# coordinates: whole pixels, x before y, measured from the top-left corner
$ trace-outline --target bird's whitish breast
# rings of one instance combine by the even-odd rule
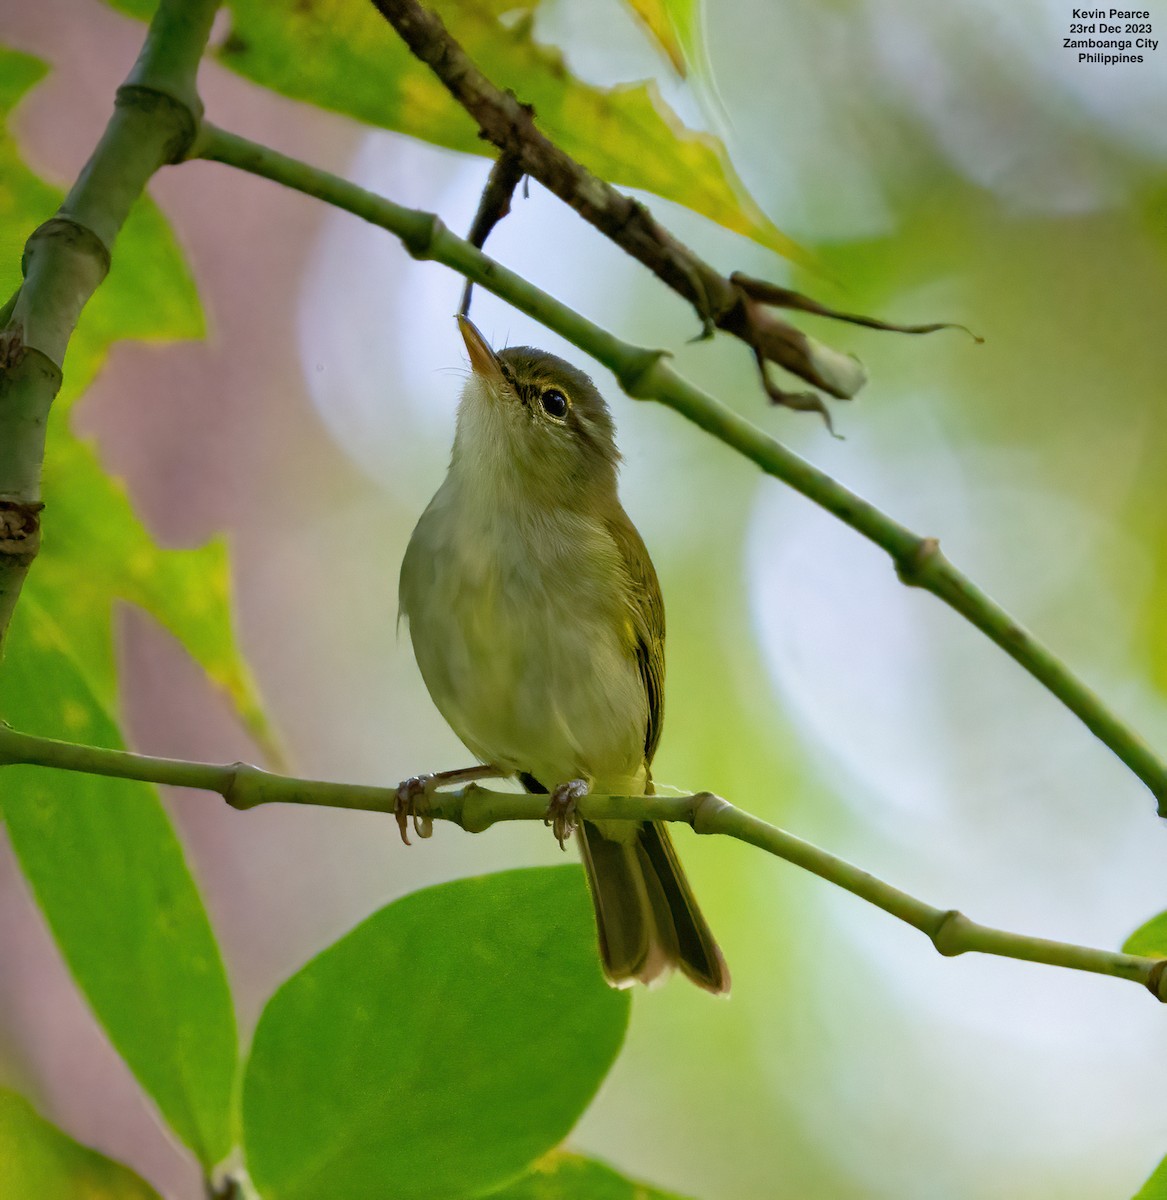
[[[439,506],[422,519],[432,525],[424,534],[432,556],[423,587],[406,599],[416,657],[434,701],[456,733],[478,757],[512,769],[528,771],[550,785],[581,775],[629,788],[642,767],[648,701],[626,639],[627,618],[609,582],[619,569],[618,553],[604,527],[571,513],[549,518],[533,529],[486,533],[477,521]]]

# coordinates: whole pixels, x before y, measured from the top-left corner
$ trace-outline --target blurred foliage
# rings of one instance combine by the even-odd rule
[[[130,1169],[79,1143],[39,1116],[24,1099],[0,1087],[0,1196],[41,1200],[159,1200],[158,1194]]]
[[[533,106],[541,129],[556,143],[600,177],[620,185],[644,189],[692,209],[784,256],[810,263],[810,256],[773,224],[747,194],[718,138],[685,129],[651,82],[601,88],[576,78],[557,49],[537,43],[531,33],[539,1],[478,3],[474,0],[444,0],[430,5],[490,80]],[[479,136],[476,125],[428,68],[416,60],[386,20],[365,0],[228,0],[232,29],[217,53],[221,61],[239,73],[281,93],[443,146],[473,154],[495,154]],[[109,0],[132,15],[143,17],[155,6],[142,0]],[[653,26],[663,36],[668,22]]]
[[[1131,675],[1167,696],[1167,517],[1161,464],[1167,451],[1167,410],[1162,401],[1167,368],[1167,340],[1160,335],[1167,304],[1167,212],[1149,202],[1142,156],[1111,144],[1108,131],[1083,116],[1079,125],[1046,143],[1051,173],[1109,158],[1106,183],[1084,182],[1080,187],[1100,194],[1060,207],[1053,189],[1048,203],[984,187],[941,154],[922,164],[932,136],[905,115],[875,140],[868,179],[890,207],[889,229],[877,236],[844,239],[820,251],[830,273],[847,281],[848,301],[863,312],[903,312],[906,296],[972,325],[986,345],[882,345],[876,351],[871,335],[858,334],[853,343],[862,358],[877,354],[896,390],[874,381],[869,399],[890,412],[926,398],[929,423],[937,436],[967,456],[978,448],[1024,457],[1026,483],[1070,499],[1112,527],[1088,561],[1067,543],[1066,558],[1103,579],[1122,597],[1128,619],[1104,638],[1110,664],[1121,656]],[[982,580],[1010,608],[1035,563],[1016,563],[1013,584]],[[1038,625],[1038,633],[1059,652],[1067,646]],[[1026,514],[1020,512],[1013,533],[1023,534]],[[1140,547],[1137,565],[1128,558],[1131,544]]]
[[[237,1054],[235,1018],[224,968],[210,925],[173,828],[152,786],[131,781],[24,767],[6,767],[0,806],[19,862],[71,972],[118,1051],[178,1135],[208,1168],[225,1156],[232,1144],[230,1115]],[[69,651],[69,642],[34,574],[26,585],[12,624],[0,680],[0,710],[16,728],[32,733],[118,749],[122,745],[117,727]]]
[[[628,1020],[629,996],[606,986],[597,961],[588,896],[580,867],[510,871],[415,892],[379,911],[310,962],[271,997],[258,1023],[243,1089],[244,1144],[253,1181],[268,1200],[303,1200],[325,1194],[336,1200],[374,1200],[385,1195],[389,1179],[394,1200],[478,1196],[517,1174],[563,1139],[585,1109],[617,1054]]]

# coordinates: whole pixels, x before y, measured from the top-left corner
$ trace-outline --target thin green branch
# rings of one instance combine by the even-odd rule
[[[597,820],[657,820],[689,824],[698,834],[727,836],[751,845],[833,883],[924,933],[943,956],[976,952],[1107,975],[1144,984],[1159,1001],[1167,1002],[1166,961],[1036,938],[980,925],[954,910],[937,908],[900,890],[848,862],[750,814],[707,792],[688,796],[586,796],[577,803],[580,816]],[[218,793],[234,808],[244,810],[271,803],[315,805],[389,814],[396,810],[398,789],[302,779],[274,774],[241,762],[219,765],[147,756],[34,736],[0,725],[0,766],[27,765],[170,785]],[[414,826],[426,837],[433,819],[442,819],[475,834],[501,822],[545,819],[547,797],[496,791],[472,783],[460,788],[436,792],[419,804]]]
[[[486,288],[556,332],[610,369],[630,396],[658,401],[687,418],[820,506],[888,552],[903,583],[932,592],[989,637],[1060,700],[1149,787],[1158,802],[1160,815],[1167,816],[1167,763],[1060,660],[945,558],[936,539],[916,534],[802,458],[720,402],[680,377],[666,362],[667,352],[626,344],[449,231],[436,215],[398,205],[340,178],[205,122],[193,154],[251,172],[325,201],[395,234],[415,258],[438,261]]]
[[[195,76],[219,0],[161,0],[136,64],[117,96],[115,108],[101,139],[57,213],[29,236],[23,257],[23,282],[15,296],[0,309],[0,643],[5,633],[24,580],[39,547],[41,470],[48,413],[62,382],[61,368],[69,340],[86,303],[107,274],[112,246],[133,205],[156,169],[183,156],[194,136],[202,113],[195,89]]]

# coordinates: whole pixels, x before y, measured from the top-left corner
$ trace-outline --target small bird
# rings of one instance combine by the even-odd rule
[[[527,346],[494,351],[467,317],[458,317],[472,369],[461,398],[448,474],[414,529],[402,564],[399,597],[421,673],[436,707],[482,766],[405,781],[402,795],[416,795],[439,781],[514,775],[529,792],[546,793],[559,841],[574,827],[595,909],[603,970],[614,987],[652,981],[674,966],[711,993],[727,993],[731,982],[724,959],[694,899],[663,822],[575,821],[574,803],[589,791],[622,795],[652,792],[651,763],[662,732],[665,615],[657,576],[644,543],[618,500],[616,431],[608,407],[588,375],[556,356]]]

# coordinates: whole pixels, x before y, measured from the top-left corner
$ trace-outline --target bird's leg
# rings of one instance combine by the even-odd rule
[[[427,803],[430,796],[442,786],[466,783],[486,778],[498,778],[508,776],[510,772],[489,764],[480,764],[472,767],[422,774],[405,779],[397,786],[394,813],[403,843],[409,846],[408,823],[411,817],[417,837],[426,838],[432,836],[432,820],[428,818]]]
[[[544,824],[552,827],[556,838],[562,850],[566,850],[566,840],[575,830],[577,823],[576,811],[577,801],[589,792],[590,784],[583,779],[576,779],[557,785],[552,792],[544,819]]]

